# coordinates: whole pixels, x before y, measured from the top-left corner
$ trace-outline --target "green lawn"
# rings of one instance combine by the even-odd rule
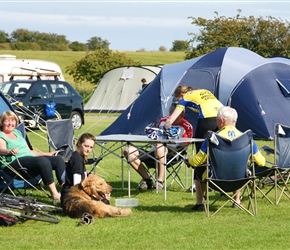
[[[0,228],[1,234],[1,249],[114,249],[239,249],[289,249],[289,238],[290,225],[288,221],[290,204],[289,199],[283,197],[279,205],[271,205],[259,195],[258,204],[258,214],[255,218],[237,209],[232,209],[231,204],[212,218],[207,218],[204,212],[192,212],[190,208],[194,205],[195,196],[186,192],[175,183],[171,190],[167,192],[167,198],[165,202],[163,190],[157,194],[153,191],[139,193],[135,189],[141,178],[132,170],[131,177],[132,197],[139,199],[139,206],[133,209],[133,215],[129,217],[97,219],[93,225],[85,226],[77,226],[79,219],[73,219],[60,215],[61,222],[55,225],[41,222],[29,221],[12,227]],[[105,178],[113,187],[111,204],[115,204],[115,198],[127,197],[127,177],[125,173],[125,190],[121,190],[121,161],[116,157],[111,155],[104,158],[98,165],[97,173]],[[79,131],[75,132],[78,137],[82,132],[87,131],[97,135],[112,122],[116,119],[116,116],[90,115],[86,120],[86,125]],[[42,138],[29,132],[29,136],[34,146],[42,150],[48,150],[44,133]],[[50,202],[49,200],[35,193],[36,197],[43,201]],[[271,142],[259,142],[259,147],[265,143],[271,145]],[[96,148],[96,154],[100,155],[100,151]],[[181,176],[186,176],[183,168]],[[215,192],[211,192],[209,196],[214,196]]]

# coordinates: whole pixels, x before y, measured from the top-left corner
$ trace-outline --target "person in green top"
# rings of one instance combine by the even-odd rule
[[[29,174],[34,177],[40,175],[44,183],[48,188],[51,194],[54,204],[60,200],[60,195],[56,187],[53,176],[53,170],[55,170],[56,176],[59,183],[61,186],[63,184],[61,178],[62,175],[65,169],[65,164],[61,156],[55,156],[57,151],[46,153],[33,150],[30,149],[26,141],[23,137],[20,131],[15,128],[18,126],[18,118],[13,111],[8,110],[8,111],[3,112],[0,118],[0,149],[1,163],[1,167],[7,174],[11,173],[10,167],[14,168],[16,171],[22,167],[26,168]]]

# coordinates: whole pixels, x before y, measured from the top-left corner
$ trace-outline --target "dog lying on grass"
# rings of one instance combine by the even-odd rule
[[[95,175],[91,174],[80,183],[70,188],[67,196],[64,201],[63,208],[64,214],[72,218],[81,218],[84,213],[89,213],[96,218],[112,217],[123,216],[129,216],[132,212],[130,208],[126,208],[122,209],[106,204],[101,201],[105,196],[105,194],[111,193],[112,187],[106,183],[104,179]]]

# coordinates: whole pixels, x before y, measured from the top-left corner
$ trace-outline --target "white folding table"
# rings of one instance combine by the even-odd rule
[[[95,137],[97,141],[96,144],[105,152],[101,155],[104,157],[112,154],[121,159],[123,164],[124,157],[123,152],[123,147],[129,147],[130,145],[136,147],[140,151],[140,155],[146,154],[153,159],[158,162],[158,159],[148,154],[148,151],[142,149],[141,144],[144,148],[145,145],[151,146],[153,144],[161,144],[166,147],[169,144],[174,144],[189,143],[193,144],[197,142],[201,142],[205,139],[195,138],[191,138],[169,139],[161,139],[153,140],[149,138],[145,135],[118,134],[114,134],[110,135],[98,136]],[[130,198],[131,194],[130,179],[130,165],[127,159],[125,160],[128,164],[128,197]],[[165,164],[164,183],[164,198],[166,201],[166,194],[167,196],[166,187],[166,175],[167,171]],[[122,188],[124,188],[124,182],[123,184],[124,176],[123,166],[122,169]],[[111,145],[106,146],[106,143],[114,143]],[[166,157],[165,160],[166,163]]]

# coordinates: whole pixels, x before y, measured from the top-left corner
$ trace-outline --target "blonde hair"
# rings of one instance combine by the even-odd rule
[[[5,120],[10,118],[11,119],[15,120],[16,122],[16,127],[18,126],[19,122],[19,120],[17,116],[13,111],[9,110],[5,111],[4,111],[1,116],[0,119],[0,127],[1,131],[3,128],[3,124]]]
[[[177,87],[174,92],[174,97],[177,97],[181,95],[182,94],[184,94],[190,91],[194,90],[194,88],[184,85],[181,85]]]

